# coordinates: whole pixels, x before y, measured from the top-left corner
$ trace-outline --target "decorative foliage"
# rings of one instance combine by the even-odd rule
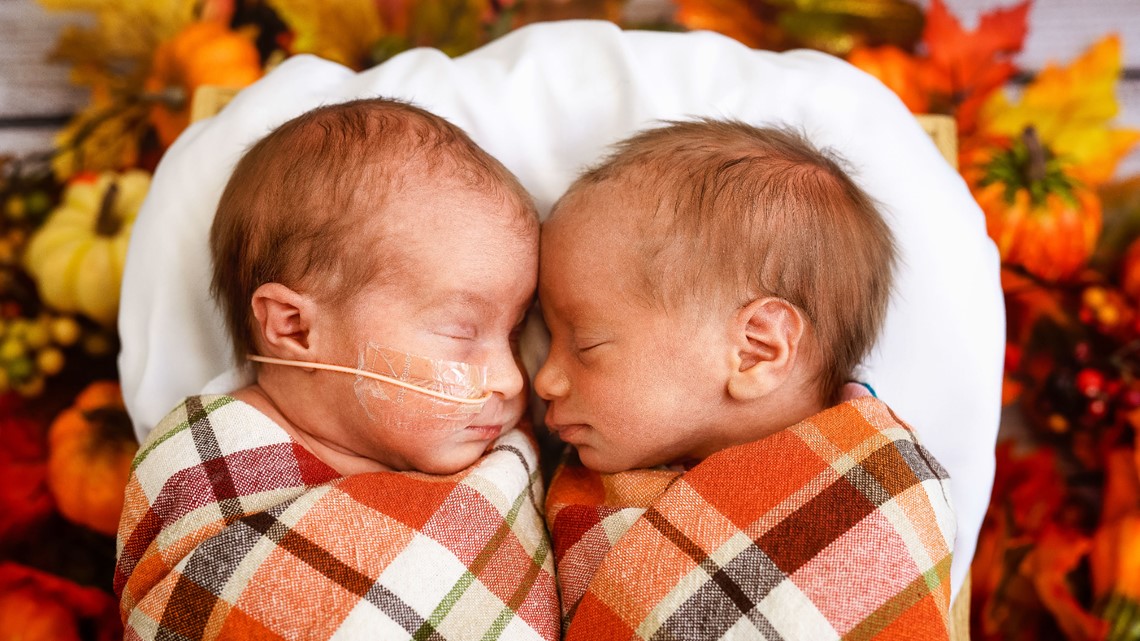
[[[1069,66],[1048,65],[1024,90],[1016,103],[1011,102],[1005,90],[996,92],[989,97],[980,115],[979,132],[981,136],[1016,138],[1028,127],[1033,127],[1044,145],[1076,171],[1076,177],[1091,185],[1103,184],[1111,178],[1118,163],[1140,140],[1140,130],[1111,128],[1110,123],[1117,113],[1116,84],[1121,74],[1120,38],[1111,35],[1099,41]]]
[[[1006,9],[997,9],[982,15],[977,29],[971,32],[966,31],[940,0],[931,0],[922,36],[923,55],[918,55],[893,48],[881,49],[856,48],[849,57],[849,61],[879,78],[903,98],[909,108],[921,112],[942,113],[956,116],[960,135],[970,135],[975,128],[978,111],[988,96],[1011,78],[1017,70],[1011,58],[1021,50],[1026,33],[1030,0]]]
[[[147,131],[150,96],[146,95],[143,88],[154,52],[160,42],[171,37],[196,17],[197,0],[155,0],[92,2],[88,0],[39,0],[45,8],[53,10],[81,11],[91,14],[91,26],[69,26],[63,31],[53,54],[54,59],[71,64],[71,79],[78,85],[90,88],[92,97],[89,105],[73,118],[57,138],[58,151],[55,155],[54,168],[62,180],[81,170],[119,170],[137,165],[141,160],[141,141]]]
[[[259,54],[249,34],[235,32],[216,22],[201,21],[189,24],[169,40],[161,43],[156,50],[149,74],[144,84],[146,95],[152,98],[150,120],[163,147],[168,147],[189,124],[191,96],[198,87],[205,85],[217,85],[236,88],[245,87],[260,78],[262,71]]]
[[[676,21],[687,28],[714,30],[739,40],[751,47],[778,50],[807,47],[843,56],[860,47],[887,45],[909,49],[919,37],[923,22],[921,10],[912,3],[901,0],[870,0],[859,2],[840,0],[754,0],[675,0],[677,7]]]

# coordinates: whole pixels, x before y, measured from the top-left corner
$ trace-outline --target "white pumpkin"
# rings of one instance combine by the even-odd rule
[[[73,179],[64,192],[61,203],[50,215],[46,222],[30,239],[24,257],[25,267],[37,284],[41,299],[48,305],[60,311],[81,313],[106,326],[113,326],[117,318],[122,276],[130,234],[136,217],[149,188],[150,176],[144,171],[132,170],[124,173],[82,174]]]

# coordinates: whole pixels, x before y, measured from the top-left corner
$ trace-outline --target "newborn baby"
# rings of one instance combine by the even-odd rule
[[[213,291],[221,306],[238,360],[255,362],[256,381],[230,394],[188,397],[155,428],[143,445],[127,490],[115,584],[129,638],[353,638],[480,638],[510,630],[513,638],[550,639],[557,637],[557,599],[540,505],[541,487],[535,446],[528,430],[518,430],[526,401],[515,336],[533,296],[537,276],[538,224],[533,201],[512,174],[444,119],[403,102],[369,99],[322,107],[281,125],[252,147],[237,165],[219,204],[210,237],[214,266]]]
[[[579,178],[557,204],[543,229],[539,288],[542,311],[551,332],[551,353],[535,379],[536,392],[549,402],[546,424],[577,451],[556,474],[548,496],[547,517],[555,547],[567,639],[687,638],[947,638],[953,524],[946,473],[888,407],[851,382],[855,368],[873,346],[887,310],[896,251],[889,227],[873,202],[845,172],[839,160],[792,131],[710,120],[670,124],[622,141],[611,157]]]

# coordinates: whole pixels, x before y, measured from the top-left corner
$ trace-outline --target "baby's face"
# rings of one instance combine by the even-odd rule
[[[324,401],[336,404],[345,429],[337,441],[353,452],[397,469],[442,473],[456,472],[475,462],[498,436],[516,427],[525,409],[525,377],[517,356],[517,330],[533,298],[537,271],[537,230],[521,230],[497,198],[452,188],[405,190],[386,206],[392,213],[385,225],[383,242],[397,242],[405,266],[400,277],[362,290],[325,329],[336,352],[335,361],[354,367],[370,344],[432,359],[468,363],[486,368],[489,401],[469,425],[397,426],[385,416],[376,417],[376,406],[354,394],[352,377],[340,377],[341,387]],[[388,403],[380,411],[400,411],[399,405]]]
[[[725,318],[717,314],[671,315],[648,300],[639,277],[636,224],[629,224],[630,217],[585,203],[574,210],[563,209],[543,228],[539,290],[542,311],[551,333],[550,355],[534,381],[537,393],[549,402],[546,423],[561,439],[575,446],[584,465],[598,471],[611,472],[656,465],[705,454],[710,427],[726,397],[724,382],[729,365]]]

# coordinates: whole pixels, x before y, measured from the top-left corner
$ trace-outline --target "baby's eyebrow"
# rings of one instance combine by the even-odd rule
[[[477,292],[466,290],[452,290],[445,293],[430,303],[430,306],[442,305],[448,307],[457,307],[472,308],[476,310],[480,315],[487,316],[493,315],[496,311],[496,306],[489,299]]]

